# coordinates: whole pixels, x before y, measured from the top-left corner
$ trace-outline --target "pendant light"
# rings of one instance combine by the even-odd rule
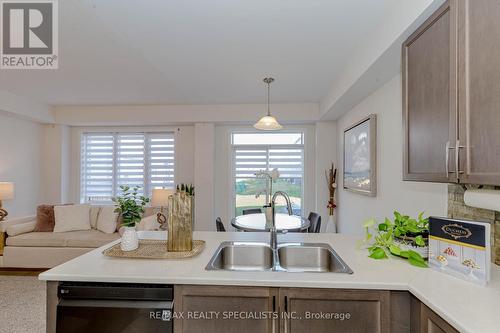
[[[282,129],[283,127],[284,126],[280,125],[276,118],[271,115],[270,110],[270,85],[274,80],[274,78],[264,78],[263,80],[267,85],[268,90],[267,109],[267,115],[261,118],[258,122],[254,124],[254,128],[261,130],[269,131],[278,130]]]

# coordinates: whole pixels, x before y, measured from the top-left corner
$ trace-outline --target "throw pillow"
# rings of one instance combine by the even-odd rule
[[[34,232],[53,232],[55,223],[54,210],[54,205],[39,205],[37,208],[36,223],[35,227]]]
[[[72,206],[55,206],[54,209],[55,223],[54,232],[62,232],[82,230],[91,230],[90,219],[90,205],[74,205]]]
[[[118,213],[114,212],[116,208],[115,206],[103,206],[100,211],[97,221],[97,230],[110,234],[116,232],[117,227]]]
[[[97,226],[98,216],[100,212],[101,208],[101,206],[97,206],[94,205],[90,206],[90,220],[91,228],[93,229],[97,229]]]

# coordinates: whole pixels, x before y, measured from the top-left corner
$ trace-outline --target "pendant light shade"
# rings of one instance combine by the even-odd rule
[[[271,116],[263,116],[258,122],[254,124],[254,128],[261,130],[270,130],[268,131],[275,130],[279,130],[283,128],[283,126],[279,123],[275,117]]]
[[[270,110],[270,84],[275,80],[272,78],[264,78],[263,81],[267,84],[268,88],[267,114],[267,115],[261,118],[258,122],[254,124],[254,128],[258,129],[259,130],[270,131],[279,130],[283,128],[283,126],[279,123],[275,117],[271,115]]]

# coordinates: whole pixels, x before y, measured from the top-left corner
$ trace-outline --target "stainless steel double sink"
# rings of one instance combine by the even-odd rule
[[[249,271],[271,271],[294,272],[324,272],[353,274],[353,272],[337,253],[333,249],[330,245],[323,243],[280,243],[275,251],[267,243],[249,242],[223,242],[218,248],[210,261],[206,267],[206,270]]]

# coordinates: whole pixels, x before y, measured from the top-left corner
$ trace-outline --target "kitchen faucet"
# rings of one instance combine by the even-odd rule
[[[272,197],[271,201],[272,223],[270,230],[271,235],[270,236],[270,247],[274,250],[278,249],[277,248],[278,243],[277,239],[276,220],[276,211],[275,213],[276,198],[281,195],[281,196],[285,198],[287,206],[288,214],[292,216],[292,209],[291,202],[290,198],[288,194],[282,191],[276,191]]]

